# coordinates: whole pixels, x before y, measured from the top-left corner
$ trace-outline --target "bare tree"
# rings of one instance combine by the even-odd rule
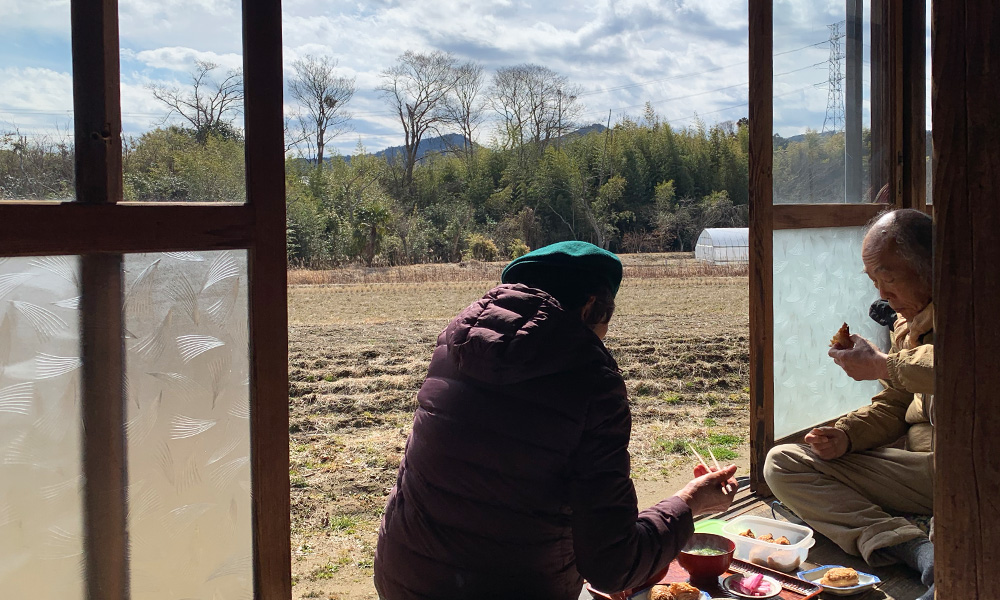
[[[169,108],[165,120],[176,114],[188,122],[202,140],[208,132],[231,133],[231,123],[236,116],[242,112],[244,97],[242,71],[237,69],[227,71],[221,79],[217,80],[211,75],[220,65],[207,61],[197,60],[195,70],[190,74],[192,87],[184,90],[160,84],[150,84],[146,87],[151,90],[154,97]]]
[[[474,135],[484,119],[486,107],[482,95],[482,90],[485,81],[483,65],[470,61],[456,67],[456,78],[453,92],[447,97],[444,105],[445,119],[463,136],[462,149],[468,154],[472,151]]]
[[[567,78],[543,66],[530,64],[500,68],[494,75],[491,90],[491,104],[501,119],[501,146],[514,147],[533,141],[540,150],[554,137],[559,137],[574,125],[573,121],[579,114],[582,108],[577,99],[579,95],[578,87],[569,83]]]
[[[447,113],[443,110],[446,99],[455,87],[458,77],[455,60],[451,54],[438,51],[426,54],[407,51],[397,59],[397,64],[381,73],[382,83],[376,89],[397,114],[404,131],[404,170],[403,185],[407,193],[412,193],[413,171],[420,141],[428,130],[444,122]]]
[[[338,61],[328,56],[318,57],[308,55],[292,63],[295,74],[288,84],[292,96],[305,108],[305,113],[297,116],[303,132],[314,145],[318,165],[324,165],[324,150],[327,142],[349,129],[348,123],[352,115],[345,110],[346,105],[352,98],[356,89],[355,78],[339,76],[335,73]]]

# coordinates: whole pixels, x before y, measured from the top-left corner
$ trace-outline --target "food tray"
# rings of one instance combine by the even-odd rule
[[[756,565],[737,559],[733,559],[727,572],[720,577],[715,585],[699,585],[698,587],[714,598],[731,598],[732,596],[723,590],[720,584],[722,580],[732,574],[751,575],[759,573],[772,577],[782,584],[782,593],[772,598],[779,598],[783,600],[805,600],[818,597],[823,588],[817,584],[801,580],[791,575]],[[595,590],[587,583],[586,588],[593,598],[601,600],[624,600],[636,593],[658,583],[685,582],[689,581],[689,575],[675,560],[670,564],[666,574],[660,577],[658,581],[651,582],[627,593],[620,592],[613,594],[609,594]]]

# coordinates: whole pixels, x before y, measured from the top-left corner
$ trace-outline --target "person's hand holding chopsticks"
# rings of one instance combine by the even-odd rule
[[[733,478],[737,469],[736,465],[731,465],[723,469],[712,471],[705,466],[700,464],[694,468],[696,477],[675,495],[685,501],[695,516],[702,514],[715,513],[728,509],[734,499],[737,486],[736,482]],[[733,492],[725,492],[728,484]]]

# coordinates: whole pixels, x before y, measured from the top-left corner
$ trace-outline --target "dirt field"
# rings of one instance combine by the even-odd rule
[[[436,338],[452,316],[496,284],[502,264],[291,273],[289,295],[293,598],[376,599],[371,579],[377,526],[388,492],[393,485],[415,406],[415,394],[423,379]],[[744,475],[748,461],[748,293],[745,269],[705,269],[686,257],[659,255],[625,256],[626,278],[617,299],[618,307],[606,343],[624,371],[633,412],[632,466],[641,508],[654,503],[684,485],[696,461],[684,447],[691,440],[703,449],[709,445],[721,461],[738,463]]]

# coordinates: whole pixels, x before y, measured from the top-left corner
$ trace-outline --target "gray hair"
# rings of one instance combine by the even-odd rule
[[[928,214],[915,209],[893,209],[882,212],[869,222],[866,228],[866,236],[874,232],[883,242],[892,239],[895,243],[895,253],[903,260],[918,274],[922,281],[930,287],[933,279],[933,220]]]

